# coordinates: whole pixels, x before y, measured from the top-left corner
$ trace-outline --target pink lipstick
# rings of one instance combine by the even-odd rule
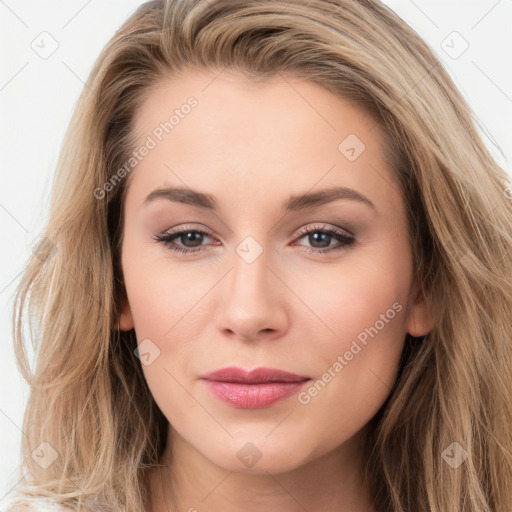
[[[237,408],[248,409],[256,409],[265,408],[297,392],[310,378],[306,376],[295,374],[278,369],[261,367],[250,370],[234,367],[228,367],[211,372],[201,376],[209,390],[221,400]]]

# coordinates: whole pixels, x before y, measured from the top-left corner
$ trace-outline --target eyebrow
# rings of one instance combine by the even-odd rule
[[[360,202],[376,210],[374,203],[369,199],[355,190],[345,187],[337,186],[310,193],[306,193],[299,195],[293,195],[283,204],[283,211],[288,212],[298,211],[310,208],[315,207],[341,199],[346,199]],[[143,204],[144,206],[158,199],[162,199],[174,202],[177,202],[213,211],[218,211],[218,205],[216,199],[210,194],[183,187],[162,187],[154,190],[146,197]]]

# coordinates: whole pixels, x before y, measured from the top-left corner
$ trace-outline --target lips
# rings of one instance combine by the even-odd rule
[[[230,367],[214,371],[201,376],[207,388],[219,399],[235,408],[246,409],[258,409],[267,407],[288,397],[299,390],[310,378],[306,376],[292,373],[277,369],[260,367],[251,370],[235,367]]]

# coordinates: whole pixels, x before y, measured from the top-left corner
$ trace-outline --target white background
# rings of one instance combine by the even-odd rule
[[[0,379],[0,499],[19,481],[16,466],[19,461],[23,411],[29,392],[19,373],[13,356],[11,322],[14,291],[27,258],[43,227],[46,218],[50,187],[62,139],[78,96],[95,60],[106,43],[124,21],[142,2],[138,0],[70,0],[66,1],[0,0],[0,116],[1,121],[0,206],[1,248],[0,281],[0,332],[1,338]],[[511,175],[512,141],[512,2],[508,0],[414,0],[389,0],[385,2],[419,33],[435,51],[468,101],[480,125],[485,142],[501,166]],[[441,44],[453,31],[457,31],[470,45],[457,59],[448,56]],[[58,49],[45,60],[30,47],[44,30],[58,42]],[[459,49],[463,40],[453,35],[444,42]]]

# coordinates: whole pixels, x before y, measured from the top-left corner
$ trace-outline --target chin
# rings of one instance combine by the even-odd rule
[[[298,450],[296,446],[301,446],[301,443],[285,443],[278,441],[271,442],[265,438],[266,434],[258,440],[251,441],[246,438],[232,441],[230,445],[219,446],[220,451],[213,453],[203,452],[203,455],[216,465],[230,471],[247,474],[265,474],[269,473],[276,474],[288,472],[298,468],[307,462],[309,458],[307,453]]]

